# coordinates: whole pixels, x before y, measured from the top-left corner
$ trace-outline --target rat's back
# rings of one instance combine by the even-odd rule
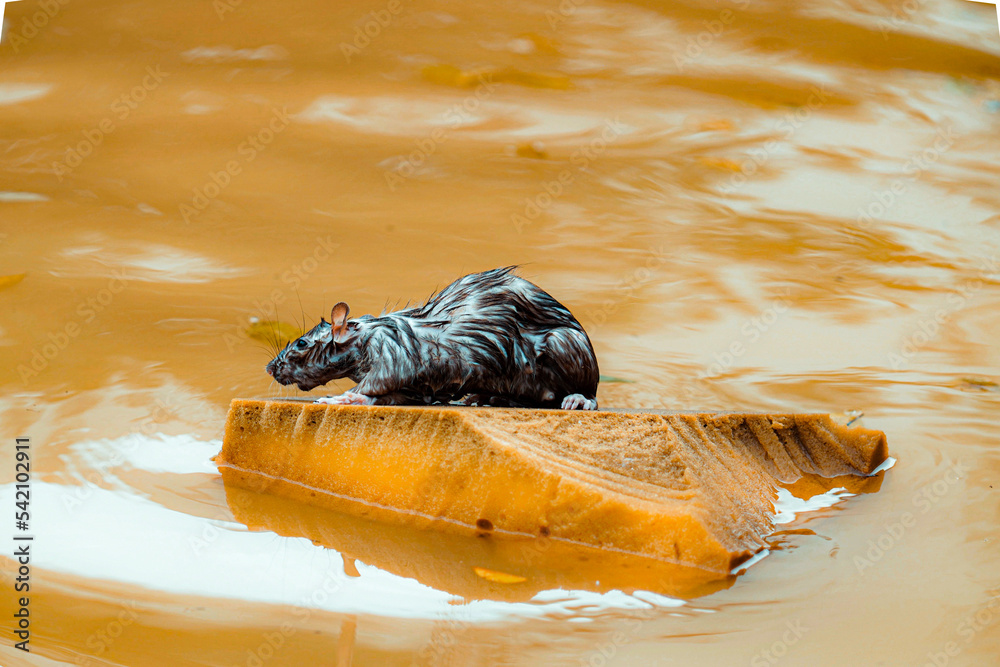
[[[454,324],[462,320],[478,320],[496,318],[519,323],[522,329],[548,328],[566,326],[582,330],[582,326],[564,306],[539,287],[515,274],[516,266],[510,266],[466,275],[430,297],[424,305],[407,313],[412,317],[429,321],[446,320]]]
[[[461,366],[461,374],[468,379],[461,391],[507,398],[527,404],[559,405],[559,399],[570,394],[579,394],[592,401],[596,396],[599,372],[592,346],[583,328],[566,307],[536,285],[514,274],[514,266],[464,276],[431,297],[425,305],[404,313],[420,332]]]

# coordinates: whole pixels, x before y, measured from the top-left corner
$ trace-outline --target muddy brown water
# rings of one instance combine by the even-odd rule
[[[0,270],[0,297],[3,529],[0,663],[7,665],[354,665],[993,664],[1000,648],[1000,546],[998,542],[1000,327],[1000,44],[994,7],[964,0],[811,2],[358,2],[28,0],[8,4],[0,63]],[[608,574],[618,588],[579,588],[548,572],[530,597],[471,571],[495,562],[482,545],[397,532],[229,498],[211,462],[231,397],[300,394],[268,383],[266,345],[245,335],[253,321],[313,322],[342,299],[358,314],[420,298],[465,272],[512,263],[570,307],[589,330],[606,376],[598,397],[606,407],[865,413],[865,426],[886,431],[895,463],[876,492],[846,497],[778,525],[769,555],[723,585],[689,598],[668,597]],[[31,655],[14,650],[14,437],[32,438]]]

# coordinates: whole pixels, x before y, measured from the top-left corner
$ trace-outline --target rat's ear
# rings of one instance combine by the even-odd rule
[[[333,329],[334,339],[339,340],[346,334],[348,317],[350,310],[348,305],[343,302],[339,302],[332,308],[331,315],[331,325]]]

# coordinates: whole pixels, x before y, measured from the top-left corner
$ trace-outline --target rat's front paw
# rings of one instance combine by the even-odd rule
[[[317,399],[316,403],[338,405],[371,405],[375,403],[375,398],[367,396],[363,394],[347,391],[340,395],[324,397]]]
[[[580,394],[572,394],[565,397],[562,402],[561,408],[565,410],[574,410],[578,409],[587,410],[597,410],[598,405],[596,399],[588,399]]]

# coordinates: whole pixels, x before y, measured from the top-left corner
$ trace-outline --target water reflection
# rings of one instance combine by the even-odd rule
[[[542,592],[560,588],[568,598],[578,594],[572,591],[590,591],[598,593],[646,591],[663,596],[693,598],[730,587],[736,577],[720,577],[717,573],[646,558],[596,549],[549,538],[492,536],[485,532],[469,537],[373,522],[271,495],[243,489],[232,483],[226,483],[226,499],[235,518],[252,530],[269,530],[284,536],[304,537],[318,546],[334,549],[345,557],[468,600],[490,600],[508,602],[532,601]],[[511,577],[492,576],[488,573],[501,573]]]

